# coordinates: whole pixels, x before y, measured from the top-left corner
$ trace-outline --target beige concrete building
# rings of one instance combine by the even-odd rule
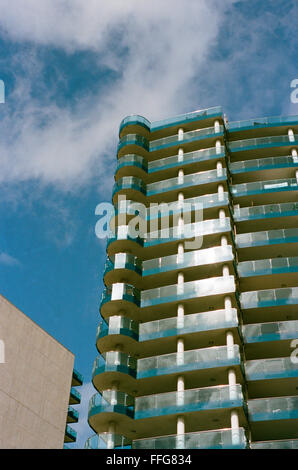
[[[41,448],[54,449],[63,448],[64,442],[71,441],[64,437],[69,434],[66,430],[66,422],[74,422],[73,416],[75,411],[68,404],[75,403],[73,393],[70,394],[73,378],[74,355],[0,294],[0,448],[35,449]],[[72,389],[77,397],[76,403],[80,403],[77,390]]]

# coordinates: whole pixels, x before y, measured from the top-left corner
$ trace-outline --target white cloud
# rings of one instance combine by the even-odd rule
[[[7,253],[3,252],[0,252],[0,264],[8,266],[20,266],[21,263],[19,262],[20,261]]]
[[[188,0],[187,4],[172,0],[142,2],[138,0],[101,2],[94,0],[42,0],[16,0],[12,3],[7,0],[0,0],[1,15],[0,27],[5,37],[15,41],[27,41],[35,47],[40,45],[60,47],[69,53],[79,50],[95,51],[99,62],[117,71],[117,78],[110,82],[91,100],[89,95],[72,110],[57,105],[52,99],[51,89],[44,93],[43,102],[32,97],[32,85],[40,79],[42,66],[32,51],[31,56],[25,55],[21,60],[25,67],[25,78],[18,75],[14,93],[7,97],[2,125],[0,149],[0,160],[1,166],[0,181],[17,182],[33,178],[45,183],[52,183],[68,189],[86,183],[90,177],[101,172],[110,177],[99,181],[103,189],[111,185],[111,162],[115,159],[118,126],[122,118],[128,114],[140,113],[151,119],[158,119],[173,114],[199,108],[201,104],[189,93],[189,84],[207,55],[209,46],[215,41],[224,13],[234,0],[223,2],[216,0]]]

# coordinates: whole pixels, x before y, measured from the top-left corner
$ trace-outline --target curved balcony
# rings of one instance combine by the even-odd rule
[[[150,152],[160,151],[165,148],[176,146],[181,146],[193,142],[204,139],[219,137],[224,135],[224,127],[221,125],[219,128],[219,132],[215,132],[214,126],[207,128],[200,129],[184,132],[182,140],[181,138],[180,140],[178,134],[176,134],[156,140],[150,141],[149,146]]]
[[[124,176],[117,181],[114,185],[112,195],[114,202],[119,195],[124,194],[129,199],[134,199],[135,196],[138,201],[141,197],[146,195],[146,186],[144,182],[139,178],[132,176]]]
[[[79,412],[77,410],[70,406],[68,406],[67,421],[67,423],[77,423],[79,419]]]
[[[146,155],[149,150],[149,142],[147,138],[141,135],[137,134],[128,134],[120,138],[118,145],[117,152],[118,157],[122,157],[123,155],[131,153],[140,152],[142,156]]]
[[[134,397],[131,396],[123,392],[110,390],[104,390],[102,394],[98,393],[94,394],[89,401],[88,416],[88,421],[91,427],[99,433],[105,429],[107,420],[115,417],[110,415],[116,413],[117,415],[117,423],[118,427],[123,423],[127,422],[126,417],[132,419],[134,418]]]
[[[69,404],[71,405],[75,404],[79,404],[81,400],[81,396],[80,392],[79,392],[73,387],[71,387],[70,394]]]
[[[284,179],[265,181],[246,183],[231,186],[231,191],[234,198],[242,198],[242,202],[246,203],[257,202],[267,202],[265,201],[280,202],[284,201],[289,202],[297,198],[298,183],[296,178],[287,178],[289,179]],[[252,196],[256,196],[253,199]]]
[[[139,126],[143,128],[147,131],[150,132],[151,124],[151,122],[144,117],[139,115],[129,115],[122,120],[120,124],[119,131],[119,136],[120,136],[123,129],[128,126]]]
[[[243,406],[242,386],[238,384],[233,386],[228,386],[224,385],[220,386],[199,388],[200,389],[191,389],[179,392],[171,392],[135,398],[135,419],[141,419],[180,413],[196,412],[229,408],[234,408]]]
[[[115,376],[116,381],[119,374],[125,374],[134,378],[136,378],[137,360],[133,357],[128,354],[117,351],[109,351],[97,357],[94,362],[92,372],[93,382],[97,389],[102,389],[95,385],[100,379],[104,379],[103,375],[106,373],[114,373],[111,375]]]
[[[298,142],[298,135],[294,135],[294,141],[290,140],[288,135],[281,135],[279,136],[262,137],[258,138],[246,139],[230,142],[228,145],[231,153],[248,151],[253,150],[253,151],[267,149],[265,148],[282,147],[287,147],[291,148],[297,146]]]
[[[115,283],[111,286],[107,286],[102,293],[100,305],[100,310],[102,315],[105,316],[106,314],[113,315],[113,313],[118,312],[119,308],[123,309],[123,308],[127,307],[134,315],[140,305],[140,291],[132,285],[128,284],[120,283]]]
[[[101,321],[97,329],[96,340],[97,349],[100,351],[112,349],[113,341],[116,339],[113,337],[121,335],[121,343],[129,349],[132,341],[139,341],[139,324],[133,320],[126,317],[121,316],[117,316],[112,316],[108,318],[107,322]]]
[[[237,311],[234,307],[226,310],[222,309],[185,315],[183,319],[176,317],[166,318],[162,320],[157,320],[139,324],[136,322],[125,317],[117,316],[110,317],[107,322],[102,321],[97,328],[96,342],[99,352],[113,349],[116,343],[121,342],[125,351],[131,351],[138,348],[131,342],[139,342],[142,351],[146,351],[146,355],[156,351],[157,344],[154,340],[159,340],[158,346],[161,340],[183,335],[189,335],[194,338],[200,338],[201,344],[209,345],[212,338],[217,342],[225,341],[225,333],[228,328],[234,330],[237,335],[238,322]],[[114,337],[121,335],[121,340]]]
[[[155,132],[172,126],[176,126],[189,123],[207,119],[209,118],[222,117],[222,108],[218,106],[219,107],[213,107],[202,110],[197,110],[189,113],[185,113],[177,116],[161,120],[151,123],[151,132]]]
[[[246,120],[231,122],[227,125],[228,132],[237,132],[241,131],[261,128],[270,127],[276,127],[294,125],[298,125],[298,116],[292,115],[294,116],[290,116],[280,117],[281,116],[265,117],[259,118]]]
[[[298,338],[298,320],[294,320],[295,321],[276,322],[252,324],[242,326],[242,332],[245,343],[257,343],[286,340]]]
[[[113,433],[103,432],[105,433],[96,434],[90,437],[86,442],[84,448],[87,449],[125,449],[130,448],[131,441],[124,436]]]
[[[182,353],[174,353],[140,359],[138,361],[138,365],[137,378],[139,379],[190,371],[226,367],[234,365],[240,365],[240,354],[238,345],[234,345],[230,347],[220,346],[186,351]]]
[[[133,154],[127,154],[118,159],[117,164],[115,175],[117,178],[127,176],[146,176],[148,169],[148,165],[147,160],[143,157],[139,155]]]
[[[204,186],[204,192],[208,192],[215,184],[227,180],[227,172],[225,168],[220,169],[222,170],[210,170],[193,174],[185,175],[182,180],[178,177],[168,179],[153,183],[147,185],[147,189],[146,191],[147,197],[150,197],[155,200],[157,196],[163,194],[163,199],[165,193],[184,189],[184,194],[187,198],[189,192],[190,197],[195,190],[198,191],[198,187]],[[186,190],[190,187],[191,192]]]
[[[234,430],[230,429],[222,429],[218,430],[188,433],[181,435],[173,435],[134,440],[132,446],[133,449],[245,449],[247,446],[247,441],[243,427]]]
[[[124,276],[129,277],[129,281],[134,284],[138,283],[140,275],[142,277],[142,261],[138,258],[129,253],[116,253],[115,256],[107,259],[105,264],[103,276],[106,284],[111,284],[117,282],[120,278]]]
[[[250,448],[253,449],[298,449],[298,439],[286,439],[282,440],[262,441],[253,442],[250,444]]]

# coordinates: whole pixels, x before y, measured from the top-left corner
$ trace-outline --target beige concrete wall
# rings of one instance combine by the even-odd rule
[[[0,358],[0,448],[63,448],[64,436],[74,359],[74,355],[48,334],[13,305],[0,295],[0,339],[4,343],[5,363],[1,363],[1,354]]]

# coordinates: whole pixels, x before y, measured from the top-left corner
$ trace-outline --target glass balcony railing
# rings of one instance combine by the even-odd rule
[[[104,353],[96,358],[93,365],[92,376],[94,377],[98,375],[105,372],[120,372],[136,377],[137,360],[133,357],[128,355],[128,354],[117,351],[109,351]]]
[[[124,146],[131,145],[136,145],[142,148],[147,151],[149,151],[149,140],[144,137],[140,135],[136,134],[129,134],[125,136],[124,136],[119,140],[118,147],[118,153]]]
[[[124,436],[112,433],[104,433],[96,434],[90,437],[86,442],[84,448],[87,449],[125,449],[130,448],[131,442]]]
[[[298,243],[298,228],[290,228],[288,229],[279,229],[260,232],[256,232],[241,234],[236,234],[236,244],[237,248],[245,248],[259,246],[272,245],[286,243]]]
[[[256,324],[250,324],[242,326],[242,332],[244,339],[244,343],[251,343],[282,340],[293,339],[298,338],[298,321],[294,320],[294,321],[275,322]]]
[[[128,116],[123,119],[120,124],[120,133],[124,127],[128,125],[139,125],[146,128],[152,132],[168,127],[172,126],[204,119],[212,117],[219,116],[222,114],[222,107],[213,107],[204,110],[200,110],[188,113],[183,114],[173,117],[157,121],[151,122],[142,116],[138,115],[134,115]]]
[[[151,124],[149,120],[148,120],[142,116],[138,115],[131,115],[126,117],[121,121],[120,125],[119,134],[121,133],[122,129],[128,125],[138,125],[143,127],[149,131],[150,131]]]
[[[67,424],[66,426],[65,433],[65,441],[68,442],[75,442],[77,437],[77,433],[72,427]]]
[[[143,181],[139,178],[131,176],[125,176],[121,178],[114,184],[112,195],[113,196],[118,192],[121,190],[128,189],[138,191],[145,195],[146,193],[146,186]]]
[[[228,131],[235,131],[248,129],[253,128],[274,126],[281,125],[295,124],[298,125],[298,118],[297,114],[292,116],[287,116],[283,117],[279,116],[269,117],[265,117],[259,118],[240,121],[231,122],[227,125]]]
[[[91,398],[89,402],[88,417],[89,418],[102,412],[108,412],[112,413],[113,412],[127,415],[129,417],[134,418],[134,397],[131,396],[123,392],[110,390],[106,390],[101,393],[103,394],[98,393],[94,394]]]
[[[132,241],[141,246],[147,247],[157,245],[164,243],[174,242],[180,240],[191,239],[195,237],[199,237],[211,235],[219,233],[231,232],[231,225],[229,216],[224,218],[216,219],[209,219],[190,224],[185,224],[183,228],[176,226],[156,231],[152,231],[144,238],[131,236],[129,232],[130,226],[121,226],[120,228],[125,230],[119,230],[116,237],[111,234],[107,241],[107,247],[109,247],[112,243],[123,240]]]
[[[228,366],[240,364],[240,354],[238,345],[234,345],[230,347],[222,346],[186,351],[182,353],[174,353],[140,359],[138,361],[138,367],[137,378],[140,379],[154,376],[170,374],[183,371],[208,369]]]
[[[248,401],[248,409],[249,417],[250,421],[265,421],[294,419],[298,419],[298,396],[285,396],[283,397],[275,397],[256,399]]]
[[[261,260],[240,262],[237,267],[239,277],[247,277],[268,275],[289,273],[293,273],[298,272],[298,257],[289,257],[287,258],[281,258],[265,259]]]
[[[230,293],[235,292],[235,285],[234,276],[222,276],[220,277],[216,277],[187,282],[181,285],[177,284],[142,291],[141,296],[141,306],[143,308],[165,303],[203,297]]]
[[[264,170],[268,170],[280,168],[289,168],[298,166],[298,157],[294,156],[281,156],[277,157],[270,157],[231,163],[229,168],[231,173],[235,174],[252,171]]]
[[[159,171],[164,170],[178,166],[201,162],[221,158],[225,156],[225,146],[221,146],[216,148],[214,147],[199,150],[191,152],[184,153],[183,155],[176,155],[148,162],[148,173],[153,173]]]
[[[132,285],[120,283],[116,283],[111,286],[106,286],[102,294],[100,305],[101,306],[107,302],[115,300],[125,300],[133,303],[138,306],[140,305],[140,291]]]
[[[240,296],[240,301],[242,309],[258,308],[278,306],[293,305],[298,304],[298,287],[293,287],[289,288],[285,288],[273,289],[261,290],[257,291],[243,292]]]
[[[247,442],[244,429],[242,427],[237,429],[223,429],[219,430],[188,433],[181,435],[172,435],[152,438],[144,439],[134,440],[132,444],[132,449],[243,449],[247,447]]]
[[[267,218],[279,217],[296,216],[298,215],[298,202],[293,202],[289,203],[271,204],[266,205],[241,208],[235,208],[234,213],[234,217],[235,221],[240,222],[238,221],[253,220]]]
[[[143,276],[147,276],[165,272],[173,270],[206,265],[225,262],[233,261],[234,257],[231,244],[224,246],[216,246],[211,248],[198,250],[187,252],[181,255],[177,254],[143,261]]]
[[[109,335],[123,335],[128,336],[140,342],[183,334],[224,329],[238,327],[237,310],[234,308],[224,310],[224,309],[186,315],[182,319],[177,317],[173,317],[140,324],[128,318],[121,316],[115,316],[109,317],[108,322],[101,321],[98,327],[96,337],[96,341]]]
[[[294,439],[290,440],[282,440],[264,441],[251,442],[250,447],[252,449],[298,449],[298,439]]]
[[[221,125],[216,133],[214,127],[199,129],[187,132],[184,132],[183,136],[180,140],[178,134],[177,134],[152,141],[150,142],[149,147],[151,152],[167,147],[175,145],[182,145],[189,142],[198,140],[206,138],[210,136],[218,136],[223,135],[224,127]]]
[[[123,335],[128,336],[136,340],[140,339],[139,338],[139,326],[137,322],[126,317],[120,316],[110,316],[107,322],[101,321],[97,329],[96,341],[101,338],[105,337],[109,335]]]
[[[294,135],[294,141],[290,140],[288,135],[284,135],[280,136],[276,136],[266,137],[247,139],[231,142],[228,144],[231,152],[235,152],[247,150],[252,150],[258,148],[274,147],[289,146],[295,145],[298,140],[298,135]]]
[[[148,171],[148,165],[146,160],[144,157],[134,154],[127,154],[118,159],[117,164],[116,172],[121,169],[121,168],[134,166],[143,170],[146,172]]]
[[[220,171],[216,170],[211,170],[188,175],[184,176],[183,181],[178,177],[173,178],[153,183],[147,185],[147,196],[151,196],[165,192],[172,191],[183,188],[211,183],[226,180],[227,176],[226,169],[222,168]]]
[[[108,258],[105,264],[104,271],[104,276],[109,272],[115,269],[127,269],[135,272],[141,275],[142,275],[142,261],[138,258],[128,253],[117,253],[116,255],[112,257],[112,259]]]
[[[281,358],[265,359],[247,361],[245,364],[245,369],[246,377],[248,381],[260,380],[275,379],[281,379],[298,377],[298,364],[293,362],[291,357],[285,357]]]
[[[68,406],[68,417],[73,421],[77,422],[79,418],[79,412],[77,410],[70,406]]]
[[[77,404],[80,403],[81,399],[81,395],[80,392],[79,392],[75,389],[77,388],[71,387],[70,393],[70,397],[72,401],[76,402]]]
[[[233,386],[218,386],[187,390],[179,392],[172,392],[140,397],[135,399],[135,419],[141,419],[164,415],[175,414],[183,411],[183,413],[226,408],[239,407],[243,405],[243,399],[241,386],[237,384]]]
[[[233,197],[239,197],[270,192],[291,191],[297,191],[298,187],[298,183],[296,178],[287,178],[289,179],[284,179],[267,181],[255,182],[233,185],[231,189]]]
[[[185,315],[182,319],[177,317],[173,317],[140,324],[139,331],[139,341],[144,341],[183,334],[227,328],[238,327],[237,309],[233,308],[228,310],[217,310],[206,312]]]
[[[184,199],[183,206],[185,212],[197,210],[198,206],[202,208],[202,210],[217,207],[225,206],[229,204],[228,192],[224,192],[221,194],[215,193]],[[181,207],[177,201],[173,201],[170,205],[170,207],[160,204],[155,207],[146,209],[146,220],[148,221],[163,217],[168,217],[172,214],[181,214]],[[130,200],[126,200],[125,203],[120,203],[115,206],[115,215],[123,215],[123,214],[135,216],[137,207],[135,201]]]

